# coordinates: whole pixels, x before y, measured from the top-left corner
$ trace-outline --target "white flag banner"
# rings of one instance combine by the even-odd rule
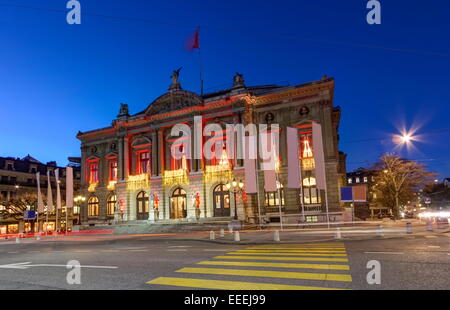
[[[51,182],[50,175],[50,171],[47,171],[47,185],[48,183],[47,190],[47,212],[49,213],[54,212],[53,199],[52,195]]]
[[[321,125],[315,122],[314,121],[312,125],[313,129],[312,137],[313,139],[313,152],[315,164],[316,185],[318,189],[326,190],[326,181],[325,162],[322,133]]]
[[[69,208],[73,208],[74,197],[73,196],[73,168],[69,166],[67,166],[66,169],[66,207]],[[149,170],[146,171],[149,172]]]
[[[299,151],[298,136],[298,132],[297,128],[287,127],[287,139],[288,161],[288,188],[300,188],[301,177],[300,164]]]
[[[60,210],[61,208],[61,195],[60,191],[59,176],[59,169],[56,169],[55,172],[55,176],[57,192],[57,200],[56,202],[57,210]]]
[[[37,172],[36,175],[37,184],[38,194],[38,198],[37,205],[38,203],[37,209],[38,213],[43,213],[44,211],[44,205],[41,192],[40,185],[40,172]]]

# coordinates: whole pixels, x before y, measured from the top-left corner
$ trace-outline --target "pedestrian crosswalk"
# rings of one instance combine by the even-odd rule
[[[275,244],[254,246],[217,256],[205,261],[198,262],[195,266],[184,267],[174,272],[174,276],[160,277],[146,283],[157,288],[172,288],[176,287],[188,289],[193,288],[232,290],[296,290],[349,289],[352,281],[345,245],[341,242],[331,242],[329,243],[288,244]]]

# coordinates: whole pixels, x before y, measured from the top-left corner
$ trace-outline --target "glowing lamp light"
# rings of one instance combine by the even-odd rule
[[[237,186],[237,181],[234,179],[233,178],[232,185],[235,189]]]
[[[239,183],[239,187],[241,190],[244,186],[244,184],[242,180],[240,180]]]
[[[226,187],[229,191],[231,189],[231,185],[232,184],[228,183],[227,182]]]

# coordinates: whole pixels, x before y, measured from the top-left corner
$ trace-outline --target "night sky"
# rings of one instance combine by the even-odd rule
[[[109,126],[118,113],[120,102],[129,104],[131,114],[141,112],[156,98],[167,91],[172,70],[183,66],[180,77],[182,88],[199,92],[199,64],[197,51],[187,52],[184,47],[186,39],[200,26],[200,40],[206,92],[230,87],[235,72],[243,73],[247,85],[269,84],[292,85],[320,79],[324,74],[335,78],[335,104],[342,108],[340,149],[348,154],[347,171],[363,166],[367,166],[383,153],[396,151],[407,158],[419,160],[442,177],[450,177],[450,20],[448,16],[450,3],[444,0],[422,1],[382,0],[382,25],[368,25],[366,21],[366,0],[264,1],[220,1],[80,0],[82,7],[82,25],[66,24],[66,0],[0,0],[0,100],[2,115],[0,122],[0,156],[25,157],[28,153],[43,162],[56,160],[60,166],[67,164],[67,156],[79,156],[79,142],[75,137],[78,132]],[[403,128],[416,128],[421,141],[414,141],[414,149],[394,148],[391,134],[397,134]],[[17,5],[32,6],[43,10],[17,7]]]

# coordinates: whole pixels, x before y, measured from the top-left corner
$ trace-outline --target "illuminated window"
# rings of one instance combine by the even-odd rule
[[[315,165],[313,153],[313,146],[311,125],[302,126],[303,132],[300,133],[300,139],[299,143],[300,151],[300,156],[303,170],[313,170],[315,167]]]
[[[320,190],[319,190],[315,187],[316,185],[316,179],[313,177],[307,177],[303,179],[303,194],[304,204],[317,204],[321,203]]]
[[[88,200],[88,216],[98,216],[99,208],[99,200],[96,196],[92,197]]]
[[[356,177],[355,182],[358,183],[360,182],[360,178],[358,177]]]
[[[150,152],[142,152],[140,153],[139,154],[139,163],[138,170],[139,168],[138,174],[145,174],[150,173]]]
[[[114,181],[117,180],[118,176],[118,165],[117,161],[111,161],[109,164],[109,174],[110,178],[109,179],[110,181]]]
[[[368,182],[368,178],[366,177],[363,178],[365,184],[366,183]]]
[[[277,180],[277,187],[279,187],[279,192],[278,190],[274,192],[266,192],[265,195],[265,203],[266,207],[276,207],[280,205],[279,195],[280,193],[281,199],[281,206],[285,206],[284,190],[283,185],[279,182]]]
[[[178,170],[182,169],[184,170],[188,170],[188,164],[186,154],[184,147],[184,144],[181,145],[177,147],[179,148],[178,150],[182,155],[180,159],[174,159],[176,158],[172,157],[172,170]]]
[[[89,184],[98,183],[98,163],[96,162],[94,162],[89,164]]]
[[[107,201],[107,214],[110,215],[114,215],[116,207],[117,200],[117,196],[115,195],[110,195]]]
[[[352,178],[348,178],[348,184],[352,184]]]

